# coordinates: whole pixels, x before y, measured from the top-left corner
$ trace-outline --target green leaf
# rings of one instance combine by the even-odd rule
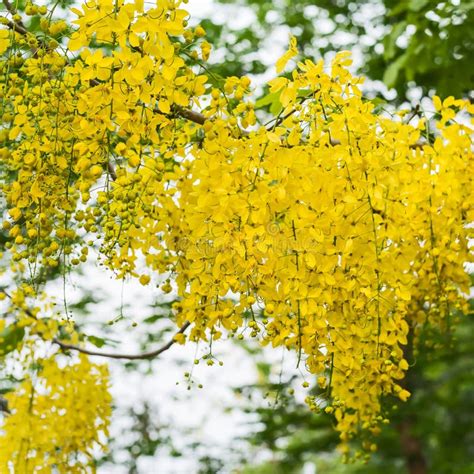
[[[274,104],[276,101],[279,105],[279,100],[280,92],[275,92],[277,93],[270,93],[257,100],[255,104],[255,108],[259,109],[260,108],[270,105]]]
[[[400,1],[399,3],[390,10],[388,10],[386,14],[387,18],[389,18],[397,16],[407,11],[407,5],[405,1]]]
[[[430,1],[431,0],[411,0],[409,4],[409,8],[411,11],[418,12],[427,5]]]
[[[374,106],[374,112],[377,113],[385,107],[387,106],[388,102],[384,99],[380,97],[376,97],[370,100]]]
[[[406,54],[403,54],[390,64],[385,71],[383,78],[384,83],[390,88],[395,86],[398,77],[401,69],[403,69],[408,57]]]
[[[386,36],[384,40],[384,51],[383,55],[385,60],[389,60],[395,56],[396,52],[396,41],[405,30],[407,25],[407,21],[403,21],[394,25],[389,35]]]
[[[12,324],[0,332],[0,355],[5,355],[17,349],[17,348],[23,339],[25,334],[25,329],[16,325],[17,324]]]
[[[224,77],[213,69],[211,71],[208,67],[207,70],[207,77],[208,79],[206,84],[215,88],[219,89],[223,87],[225,83],[225,77]]]
[[[469,1],[471,2],[465,1],[467,2],[464,2],[460,5],[457,8],[464,11],[469,11],[474,9],[474,1]]]
[[[268,380],[271,370],[271,365],[265,362],[258,362],[256,363],[257,369],[258,371],[265,380]]]
[[[99,348],[103,347],[105,345],[106,341],[102,338],[96,336],[90,335],[91,336],[87,336],[87,340],[93,344],[95,346]]]
[[[160,314],[156,314],[146,318],[143,322],[149,324],[155,323],[157,321],[161,319],[163,319],[164,315]]]
[[[276,116],[280,113],[283,108],[279,100],[274,102],[273,102],[270,107],[270,113],[275,116]],[[280,93],[279,94],[280,96]]]
[[[381,97],[376,97],[372,99],[369,101],[373,103],[375,107],[383,105],[384,106],[388,104],[387,100],[386,100]]]

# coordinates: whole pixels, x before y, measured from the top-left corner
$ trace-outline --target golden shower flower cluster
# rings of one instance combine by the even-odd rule
[[[7,203],[3,228],[8,238],[5,258],[19,285],[15,294],[24,307],[12,304],[11,318],[25,329],[25,337],[51,339],[51,327],[26,304],[38,294],[51,269],[80,266],[98,254],[99,261],[121,278],[132,277],[147,285],[154,274],[166,277],[165,293],[177,287],[174,319],[179,326],[191,322],[190,335],[178,334],[177,342],[218,340],[223,334],[254,337],[263,343],[296,351],[299,360],[326,392],[325,406],[313,396],[307,399],[310,409],[333,412],[343,443],[362,432],[377,434],[384,415],[382,401],[391,395],[405,401],[410,395],[402,384],[408,365],[405,350],[429,330],[450,331],[457,313],[465,307],[469,281],[463,265],[471,259],[468,244],[473,214],[472,106],[466,101],[434,98],[436,123],[422,119],[413,124],[404,114],[377,113],[372,102],[361,95],[362,78],[351,75],[349,53],[338,53],[330,65],[304,59],[290,73],[269,81],[268,88],[282,110],[261,125],[249,78],[228,77],[220,87],[208,86],[205,62],[212,50],[201,27],[191,28],[180,0],[160,0],[150,9],[141,1],[92,0],[75,10],[74,27],[44,18],[42,35],[18,31],[6,19],[0,33],[0,129],[1,187]],[[61,423],[53,421],[63,407],[80,426],[81,410],[99,410],[105,420],[107,397],[101,392],[87,404],[85,389],[77,401],[87,408],[75,407],[73,397],[66,398],[77,374],[72,368],[48,379],[49,388],[62,394],[57,402],[38,399],[34,413],[25,408],[33,382],[25,382],[18,390],[17,413],[4,424],[8,439],[15,435],[14,420],[24,415],[33,430],[28,437],[40,462],[66,466],[72,452],[87,454],[97,428],[93,414],[70,446],[62,443],[58,460],[51,446],[63,436]],[[293,38],[289,50],[276,64],[279,73],[298,52]],[[22,448],[16,440],[1,459],[18,460]],[[48,423],[48,437],[43,440],[40,431]],[[81,359],[87,370],[102,370]],[[32,293],[22,297],[25,282]]]
[[[21,383],[15,393],[7,395],[11,414],[7,416],[2,428],[4,435],[0,437],[0,462],[1,472],[12,472],[20,474],[57,472],[62,473],[82,473],[92,469],[94,448],[103,444],[106,440],[111,409],[111,399],[107,389],[108,372],[106,366],[91,364],[82,354],[76,362],[61,367],[54,359],[37,360],[41,365],[41,370]]]

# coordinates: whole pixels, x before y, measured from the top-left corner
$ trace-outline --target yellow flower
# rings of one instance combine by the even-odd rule
[[[289,60],[290,60],[298,54],[297,44],[297,40],[296,37],[292,36],[290,38],[290,42],[289,49],[285,52],[283,56],[277,60],[276,65],[276,70],[277,74],[281,73],[287,64]]]

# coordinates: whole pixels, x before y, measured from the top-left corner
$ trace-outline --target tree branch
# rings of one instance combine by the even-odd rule
[[[401,449],[409,474],[426,474],[428,473],[426,460],[423,451],[422,443],[413,433],[413,429],[414,421],[409,419],[404,419],[398,424],[397,428],[399,433]]]
[[[202,113],[181,107],[176,109],[175,113],[185,119],[200,125],[203,125],[209,118]],[[278,117],[272,120],[277,120],[276,124],[268,127],[267,130],[270,131],[278,125],[285,119],[294,114],[296,110],[293,110],[282,117]],[[418,142],[408,146],[412,149],[423,148],[427,143],[422,142]],[[329,142],[331,146],[336,146],[341,144],[340,140],[332,139]],[[250,133],[246,130],[241,130],[242,136],[248,136]]]
[[[183,118],[184,118],[197,124],[202,125],[206,122],[207,118],[201,113],[191,110],[180,107],[176,109],[176,113]]]
[[[6,399],[2,396],[0,396],[0,412],[3,412],[9,414],[11,413],[9,409],[8,400]]]
[[[53,339],[53,342],[60,346],[64,350],[70,350],[75,351],[89,355],[115,359],[138,360],[142,360],[153,359],[172,347],[176,342],[174,338],[176,335],[183,334],[190,325],[191,323],[187,321],[175,334],[171,340],[161,347],[155,350],[147,352],[135,354],[131,354],[111,353],[91,350],[67,343],[64,342],[56,338]]]
[[[423,445],[422,441],[414,432],[414,428],[416,421],[416,413],[407,413],[396,426],[399,433],[399,437],[401,453],[405,459],[405,464],[409,474],[428,474],[428,467],[425,455],[423,449]],[[416,392],[418,380],[421,374],[416,374],[409,370],[400,385],[411,393]],[[409,328],[407,344],[403,348],[403,357],[410,363],[413,359],[413,328]]]
[[[2,0],[4,5],[6,9],[11,15],[13,21],[7,21],[6,26],[12,30],[15,31],[25,37],[28,37],[29,33],[25,25],[22,20],[15,19],[14,16],[18,13],[15,7],[7,0]],[[33,57],[36,58],[38,53],[38,49],[33,47],[32,46],[31,50]],[[43,40],[39,39],[35,36],[42,48],[47,48],[47,46]]]
[[[12,30],[13,30],[25,36],[28,34],[27,30],[22,26],[19,23],[11,21],[7,21],[6,26]]]
[[[16,14],[16,8],[8,1],[10,0],[3,0],[3,4],[4,4],[6,9],[12,16]]]
[[[174,338],[176,335],[183,334],[191,324],[189,321],[186,321],[174,335],[172,339],[162,346],[152,351],[136,354],[130,354],[110,353],[91,350],[75,345],[64,342],[57,338],[53,338],[52,341],[64,350],[71,350],[89,355],[114,359],[141,360],[153,359],[169,349],[176,343]],[[32,312],[31,310],[27,308],[23,311],[30,317],[36,320],[38,319]],[[8,298],[12,301],[12,296],[4,288],[0,288],[0,292],[4,294]]]
[[[109,160],[107,163],[107,169],[109,173],[112,180],[116,182],[117,176],[115,169],[113,165]]]
[[[26,27],[20,18],[20,20],[15,20],[14,17],[12,22],[8,22],[7,24],[10,28],[14,29],[21,34],[26,35],[27,35],[28,32]],[[14,5],[11,4],[9,0],[2,0],[5,7],[12,17],[18,13]]]

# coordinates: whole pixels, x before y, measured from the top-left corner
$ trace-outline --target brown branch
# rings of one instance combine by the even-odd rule
[[[28,32],[23,26],[16,22],[11,21],[7,21],[6,26],[12,30],[13,30],[25,36],[27,36]]]
[[[398,424],[397,428],[399,433],[401,449],[409,474],[426,474],[428,473],[426,460],[423,451],[422,443],[413,433],[413,428],[414,422],[409,419],[404,419]]]
[[[64,350],[70,350],[75,351],[89,355],[116,359],[139,360],[145,360],[154,358],[172,347],[176,342],[174,338],[176,335],[183,334],[191,324],[190,322],[186,321],[176,333],[171,340],[159,348],[148,352],[136,354],[130,354],[110,353],[91,350],[78,346],[64,342],[57,338],[53,338],[52,341]],[[23,310],[30,317],[36,320],[38,319],[29,308]],[[12,301],[12,297],[4,288],[0,288],[0,292],[4,294],[8,298]],[[41,336],[40,332],[38,336]]]
[[[6,9],[12,16],[16,14],[17,13],[16,8],[8,1],[10,0],[3,0],[3,4],[4,4]]]
[[[399,434],[399,438],[401,453],[405,460],[406,467],[409,474],[427,474],[428,470],[427,461],[424,452],[422,440],[414,433],[414,429],[416,422],[416,413],[408,412],[401,420],[396,427]],[[420,381],[417,376],[409,369],[400,385],[411,393],[415,392]],[[413,356],[413,328],[410,328],[407,339],[407,344],[403,346],[403,355],[404,359],[411,363]]]
[[[183,118],[184,118],[197,124],[202,125],[209,119],[201,113],[191,110],[180,107],[176,109],[176,113]]]
[[[53,339],[53,342],[60,346],[64,350],[70,350],[75,351],[89,355],[115,359],[142,360],[153,359],[172,347],[176,342],[174,338],[176,335],[183,334],[190,325],[190,322],[186,322],[176,333],[171,340],[161,347],[155,350],[143,353],[133,354],[110,353],[86,349],[81,347],[64,342],[56,338]]]
[[[9,409],[8,400],[2,396],[0,396],[0,412],[3,412],[9,414],[11,413]]]
[[[13,21],[7,21],[6,26],[12,30],[18,33],[27,38],[30,33],[21,19],[16,21],[14,17]],[[5,7],[12,17],[17,14],[16,8],[7,0],[2,0]],[[48,49],[47,44],[42,40],[37,38],[36,35],[33,35],[43,49]],[[32,47],[30,48],[33,58],[37,58],[38,52],[38,48]]]
[[[13,29],[24,35],[28,33],[27,29],[22,21],[23,20],[17,20],[13,19],[13,22],[8,22],[7,25],[8,26]],[[6,9],[11,15],[12,17],[18,13],[15,7],[11,4],[9,0],[2,0],[3,3]]]
[[[202,113],[181,107],[176,109],[175,113],[185,119],[200,125],[203,125],[209,118]],[[418,142],[408,146],[412,149],[423,148],[427,143],[422,142]],[[287,114],[283,117],[277,118],[277,124],[281,123],[285,119],[292,115],[296,110],[293,110]],[[341,144],[340,140],[332,139],[329,142],[331,146],[336,146]],[[248,136],[249,132],[246,130],[241,130],[242,136]],[[273,125],[269,127],[266,130],[270,131],[276,126]]]
[[[107,163],[107,169],[109,173],[112,180],[116,182],[117,176],[115,169],[113,165],[109,160]]]

